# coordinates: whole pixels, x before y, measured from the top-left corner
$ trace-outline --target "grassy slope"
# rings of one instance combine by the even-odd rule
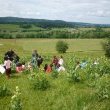
[[[12,91],[15,90],[15,86],[19,86],[20,89],[22,94],[21,95],[22,102],[23,106],[23,110],[60,110],[83,110],[81,109],[85,106],[88,106],[89,109],[87,110],[109,110],[109,106],[110,102],[106,100],[101,102],[97,101],[93,94],[94,94],[94,89],[89,88],[85,83],[71,84],[68,83],[65,77],[64,73],[61,74],[58,79],[53,79],[49,76],[46,77],[48,77],[51,84],[51,88],[45,91],[34,91],[31,87],[28,79],[28,75],[18,75],[14,76],[9,80],[6,79],[5,76],[0,75],[0,83],[2,84],[6,84]],[[8,110],[8,107],[10,103],[10,97],[11,96],[0,99],[0,106],[1,110]],[[83,104],[87,103],[86,104],[86,105]]]
[[[51,84],[51,86],[48,90],[44,91],[34,91],[31,87],[28,78],[28,74],[13,75],[11,79],[9,80],[7,80],[5,75],[1,75],[0,73],[0,85],[5,84],[13,91],[14,91],[16,86],[19,86],[20,89],[22,94],[21,95],[22,102],[23,106],[23,110],[82,110],[82,107],[83,109],[85,102],[86,104],[85,106],[88,106],[89,109],[87,110],[109,110],[110,101],[108,100],[107,100],[100,102],[96,100],[94,95],[93,94],[95,90],[87,86],[85,82],[83,82],[76,84],[69,84],[65,76],[65,73],[61,73],[61,75],[57,78],[59,79],[52,79],[49,75],[47,76]],[[2,52],[1,56],[3,56],[3,53],[10,48],[14,48],[14,50],[20,55],[24,55],[23,50],[25,51],[25,55],[28,56],[31,51],[36,48],[38,51],[44,55],[48,55],[45,53],[49,53],[47,54],[51,56],[54,51],[56,55],[57,54],[55,50],[55,44],[57,40],[41,39],[25,39],[23,40],[15,40],[17,41],[11,40],[0,40],[0,43],[4,44],[2,48],[2,46],[0,46],[0,49]],[[80,39],[78,40],[67,40],[70,45],[71,48],[67,51],[73,52],[80,57],[85,56],[92,56],[96,58],[96,56],[102,56],[104,52],[100,52],[101,48],[100,42],[104,40],[91,39],[87,40],[89,39],[82,40]],[[0,98],[0,110],[8,110],[8,107],[10,103],[11,96],[3,98]],[[65,60],[68,60],[68,57],[73,53],[68,53],[64,55]],[[78,52],[78,51],[82,51],[83,52]],[[45,46],[45,50],[44,48]],[[27,55],[26,53],[27,51]]]

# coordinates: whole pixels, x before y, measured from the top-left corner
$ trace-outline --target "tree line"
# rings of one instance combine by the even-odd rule
[[[62,30],[57,30],[59,29],[55,30],[51,30],[53,29],[47,30],[35,30],[35,32],[32,31],[34,30],[25,30],[21,32],[14,33],[12,32],[13,33],[6,32],[0,33],[0,38],[7,39],[23,38],[67,38],[65,39],[72,38],[110,38],[110,31],[107,31],[100,28],[95,28],[97,29],[91,30],[77,31],[73,31],[73,32],[66,30],[68,29]]]

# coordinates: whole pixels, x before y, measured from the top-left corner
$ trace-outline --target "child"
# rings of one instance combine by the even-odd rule
[[[4,62],[4,66],[6,70],[7,79],[8,78],[10,78],[11,70],[11,66],[12,62],[11,62],[10,58],[6,57]]]
[[[58,63],[58,59],[55,55],[53,58],[52,64],[54,64],[55,68],[56,69],[57,69]]]
[[[16,65],[16,72],[19,73],[23,72],[22,65],[23,64],[19,63]]]
[[[51,73],[52,71],[52,66],[54,65],[50,64],[50,65],[45,64],[44,71],[47,73]]]
[[[38,55],[37,50],[34,50],[32,54],[32,59],[31,60],[32,66],[36,68],[37,67],[37,63]]]
[[[38,56],[37,63],[38,68],[40,68],[41,63],[42,65],[43,60],[44,59],[40,56]]]
[[[87,65],[87,61],[83,60],[81,64],[80,65],[81,69],[85,68]]]
[[[63,56],[61,56],[58,62],[59,65],[60,63],[60,66],[63,66],[64,63]]]
[[[80,68],[80,62],[78,60],[75,68],[76,71],[78,68]]]
[[[26,69],[25,64],[25,62],[23,62],[22,65],[22,70],[25,70]]]
[[[63,71],[65,71],[65,68],[62,66],[60,66],[57,70],[58,72]]]

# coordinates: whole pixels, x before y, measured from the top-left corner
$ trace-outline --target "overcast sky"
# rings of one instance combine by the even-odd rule
[[[0,17],[12,16],[17,17],[32,18],[43,19],[60,20],[70,21],[77,22],[97,23],[106,24],[110,24],[110,0],[0,0]]]

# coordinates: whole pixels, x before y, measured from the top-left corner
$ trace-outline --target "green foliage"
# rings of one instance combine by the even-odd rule
[[[17,23],[19,24],[0,24],[0,38],[7,39],[24,38],[63,38],[67,39],[74,38],[109,38],[110,36],[110,30],[105,28],[96,27],[92,28],[80,28],[82,27],[77,28],[73,27],[73,28],[66,27],[66,25],[59,26],[58,27],[61,27],[57,29],[57,25],[59,25],[59,22],[55,27],[55,24],[51,26],[49,25],[51,24],[47,24],[43,23],[42,25],[30,23],[19,23],[21,24]],[[45,24],[45,26],[41,26],[43,25]],[[38,27],[39,26],[41,27]],[[67,28],[64,28],[65,27]]]
[[[43,73],[37,73],[39,74],[34,74],[31,78],[33,89],[38,90],[43,90],[43,91],[50,87],[49,81],[48,80],[45,74]]]
[[[100,101],[104,100],[105,99],[109,99],[110,97],[110,81],[107,80],[108,75],[104,75],[104,76],[100,78],[97,82],[96,86],[97,92],[96,90],[96,95]]]
[[[22,106],[21,102],[20,95],[21,94],[19,89],[17,85],[16,88],[16,90],[14,94],[11,98],[11,104],[9,110],[22,110]]]
[[[0,86],[0,97],[8,96],[11,95],[11,91],[5,86],[7,85],[2,85],[4,86]]]
[[[109,59],[110,57],[110,39],[109,37],[108,41],[103,44],[103,48],[105,52],[105,57],[106,55]]]
[[[54,70],[51,74],[52,77],[54,78],[58,78],[59,72],[56,70]]]
[[[62,41],[58,41],[56,45],[56,50],[60,53],[66,53],[66,52],[68,48],[68,44],[66,42]]]
[[[67,77],[69,82],[80,82],[81,80],[81,78],[78,72],[79,71],[76,71],[72,68],[68,70],[68,76]]]

